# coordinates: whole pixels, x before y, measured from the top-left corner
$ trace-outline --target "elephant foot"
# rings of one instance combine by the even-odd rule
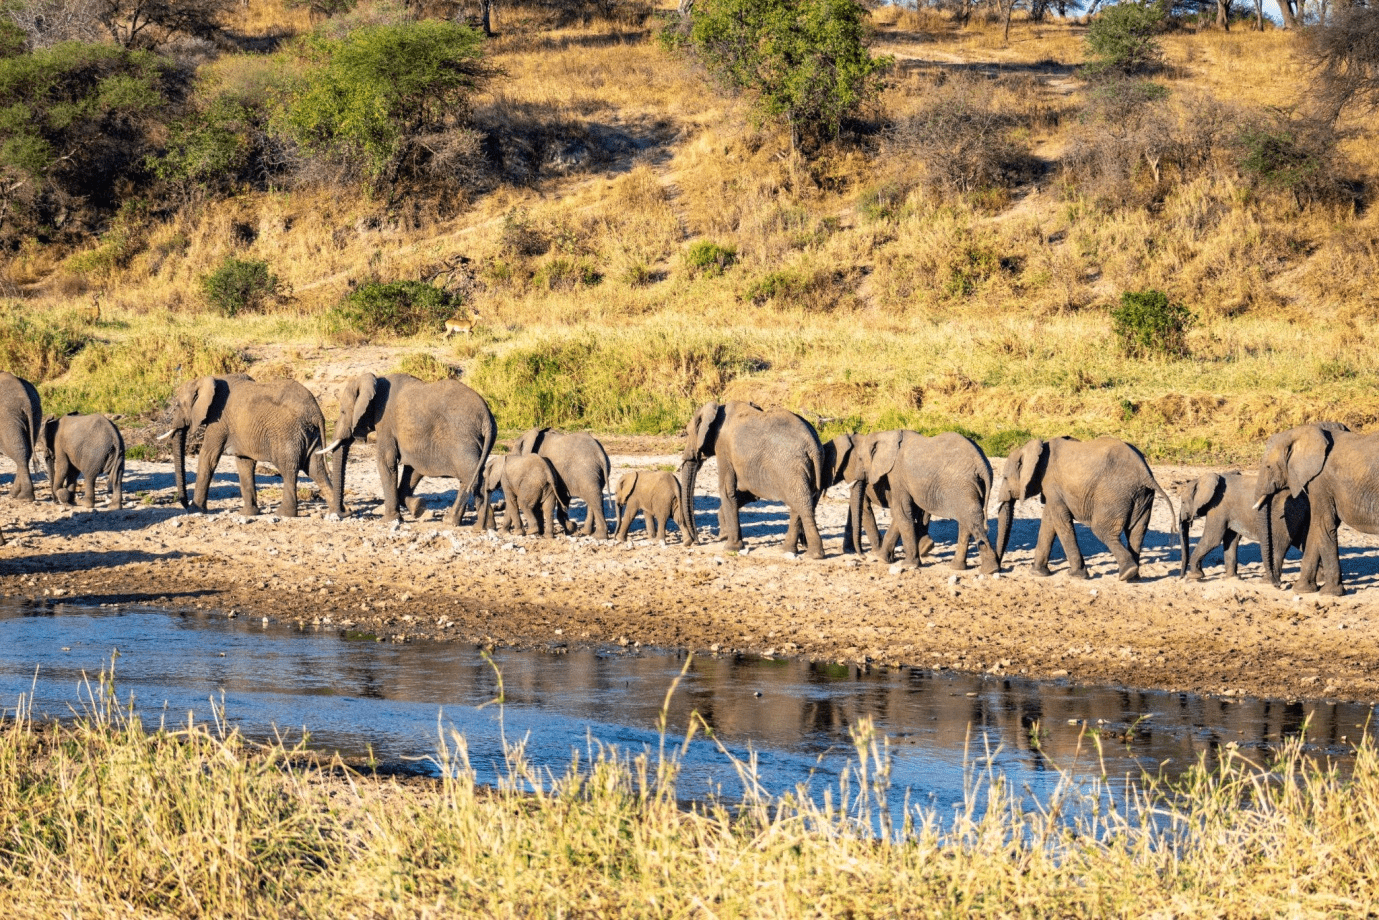
[[[728,551],[737,552],[743,549],[745,544],[740,539],[735,541],[727,541],[725,547]]]
[[[986,575],[991,575],[1000,571],[1000,565],[994,559],[986,559],[981,562],[980,569],[981,574]]]
[[[1032,567],[1032,569],[1035,575],[1041,577],[1048,577],[1053,574],[1049,568],[1045,565],[1036,565]]]
[[[926,536],[918,541],[918,554],[921,558],[930,554],[935,546],[935,542],[930,538]]]
[[[1326,584],[1320,589],[1322,594],[1329,596],[1333,596],[1337,597],[1344,596],[1346,592],[1343,586],[1339,584]]]
[[[1190,570],[1184,574],[1183,578],[1188,581],[1198,582],[1204,580],[1204,573],[1200,570]]]
[[[1077,567],[1069,570],[1068,574],[1070,578],[1082,580],[1088,580],[1091,576],[1085,567]]]
[[[1300,581],[1295,583],[1291,586],[1291,590],[1298,595],[1317,593],[1319,589],[1318,585],[1314,584],[1308,584]]]
[[[414,496],[406,499],[406,506],[409,512],[414,519],[419,519],[426,510],[424,500],[419,496]]]
[[[816,550],[811,550],[807,552],[808,558],[816,560],[822,560],[826,558],[826,553],[821,549]]]
[[[1132,566],[1132,567],[1120,573],[1120,579],[1124,582],[1137,582],[1140,578],[1140,570],[1138,566]]]
[[[956,556],[950,564],[950,568],[960,571],[967,571],[970,567],[966,558],[958,558]],[[921,553],[922,557],[925,554]]]
[[[257,516],[261,514],[260,508],[256,505],[244,505],[241,509],[241,514],[245,516]],[[289,514],[285,508],[283,511],[284,516],[295,516],[295,514]]]

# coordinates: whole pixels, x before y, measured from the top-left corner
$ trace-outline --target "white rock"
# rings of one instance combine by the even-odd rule
[[[782,553],[782,558],[789,560],[794,560],[799,558],[798,554],[791,552],[787,551]]]
[[[890,566],[889,571],[890,575],[897,575],[901,573],[904,569],[902,565],[897,563]]]
[[[958,575],[950,575],[948,579],[948,584],[954,585],[958,584],[960,579]]]

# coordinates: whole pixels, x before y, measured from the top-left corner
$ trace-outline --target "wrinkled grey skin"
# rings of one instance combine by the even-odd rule
[[[458,527],[471,498],[478,494],[483,472],[496,438],[496,422],[484,398],[457,379],[426,383],[406,373],[379,377],[366,373],[347,382],[339,392],[340,414],[335,428],[336,438],[326,451],[339,450],[335,471],[338,504],[343,505],[343,488],[349,452],[354,440],[375,434],[378,469],[383,491],[383,520],[398,519],[400,503],[404,502],[414,517],[424,512],[424,501],[412,493],[424,477],[449,477],[459,481],[456,499],[446,517],[446,522]],[[482,529],[485,515],[480,501],[474,529]]]
[[[172,429],[162,437],[173,436],[176,495],[182,505],[197,513],[205,510],[213,474],[222,454],[235,457],[242,497],[242,514],[259,515],[255,479],[256,462],[275,465],[283,478],[283,495],[278,512],[288,518],[297,516],[297,473],[307,472],[329,504],[329,511],[339,513],[340,507],[319,451],[325,436],[324,418],[316,399],[302,384],[289,379],[256,381],[244,374],[208,376],[182,384],[173,396]],[[199,458],[193,500],[187,504],[185,458],[187,435],[204,425],[205,431]]]
[[[1192,581],[1204,578],[1202,559],[1223,543],[1226,575],[1236,579],[1238,546],[1242,536],[1260,542],[1258,516],[1253,506],[1257,475],[1231,472],[1225,474],[1209,473],[1182,485],[1177,492],[1182,577]],[[1273,569],[1280,570],[1289,546],[1303,550],[1309,519],[1309,503],[1305,495],[1274,503],[1271,530],[1274,536]],[[1200,517],[1204,520],[1203,532],[1195,549],[1189,554],[1189,533],[1193,522]],[[1280,534],[1287,539],[1276,539]]]
[[[512,446],[511,455],[537,454],[548,460],[554,469],[559,484],[568,496],[582,500],[586,507],[586,518],[579,532],[603,540],[609,537],[608,523],[604,513],[604,494],[610,488],[611,465],[607,452],[596,438],[585,432],[567,433],[547,428],[535,428],[528,431]]]
[[[823,559],[823,547],[815,518],[815,505],[824,485],[823,452],[815,429],[799,416],[784,410],[765,411],[747,402],[734,401],[723,405],[711,401],[700,408],[686,426],[686,446],[682,454],[681,501],[689,544],[699,542],[693,507],[693,493],[699,468],[708,457],[717,457],[720,504],[720,531],[730,551],[743,549],[739,513],[741,504],[763,499],[785,503],[792,518],[785,542],[786,551],[793,551],[802,527],[810,557]]]
[[[0,372],[0,451],[16,465],[15,479],[9,494],[12,499],[31,502],[36,500],[30,470],[30,466],[39,437],[39,428],[42,418],[39,395],[31,383],[8,372]]]
[[[648,536],[653,540],[666,541],[668,524],[672,519],[679,525],[682,531],[686,530],[680,498],[680,483],[675,474],[667,471],[634,471],[622,474],[617,484],[615,500],[618,509],[619,523],[615,536],[616,541],[627,541],[630,527],[640,513],[645,513]]]
[[[1139,449],[1115,438],[1102,437],[1086,442],[1064,436],[1047,442],[1035,438],[1007,458],[998,492],[997,556],[1003,557],[1013,523],[1015,502],[1039,495],[1045,504],[1032,566],[1036,575],[1047,576],[1049,558],[1055,537],[1061,542],[1069,563],[1071,577],[1089,578],[1075,533],[1073,521],[1085,523],[1116,557],[1121,581],[1138,580],[1141,551],[1156,494],[1164,498],[1172,512],[1172,502],[1155,479]]]
[[[915,566],[933,544],[927,533],[931,518],[953,519],[958,523],[958,539],[952,567],[965,571],[970,544],[976,543],[982,571],[988,574],[999,570],[999,560],[987,536],[986,506],[993,479],[989,462],[975,442],[953,432],[929,437],[910,431],[898,430],[855,436],[851,450],[841,457],[841,479],[853,482],[849,517],[854,534],[865,530],[864,507],[868,500],[867,487],[876,498],[888,497],[894,523],[881,548],[884,560],[895,543],[895,533],[904,547],[904,565]]]
[[[521,455],[508,455],[501,465],[500,480],[506,503],[505,514],[509,530],[513,525],[523,535],[539,533],[550,539],[557,535],[557,511],[567,504],[557,483],[555,471],[549,461],[536,454]]]
[[[79,477],[83,479],[82,506],[94,509],[97,477],[106,476],[113,509],[122,509],[122,481],[125,467],[124,442],[116,425],[103,415],[80,415],[73,413],[62,417],[45,417],[41,429],[41,440],[45,457],[45,464],[54,501],[64,504],[75,504],[75,487]]]
[[[1270,526],[1274,507],[1286,490],[1294,499],[1305,493],[1309,499],[1311,515],[1299,578],[1291,588],[1299,594],[1318,591],[1338,596],[1345,592],[1340,569],[1337,528],[1341,521],[1362,533],[1379,534],[1379,432],[1363,435],[1339,429],[1344,426],[1326,423],[1296,427],[1268,439],[1256,483],[1255,504],[1265,535],[1261,546],[1270,551],[1276,538]],[[1271,583],[1279,585],[1279,571],[1272,566],[1272,553],[1265,552]]]

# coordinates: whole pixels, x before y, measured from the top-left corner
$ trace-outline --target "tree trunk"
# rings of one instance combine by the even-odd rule
[[[1255,11],[1256,15],[1256,30],[1262,32],[1264,28],[1262,6],[1263,8],[1263,0],[1254,0]]]
[[[1224,31],[1230,32],[1230,0],[1217,0],[1217,15],[1218,23]]]
[[[1298,25],[1297,17],[1295,15],[1292,4],[1292,0],[1279,0],[1279,6],[1283,22],[1284,29],[1296,29]]]
[[[480,0],[481,21],[484,34],[489,37],[493,36],[491,21],[491,15],[492,5],[491,0]]]
[[[1013,12],[1018,0],[1006,0],[1006,4],[1003,35],[1003,43],[1009,44],[1009,36]]]

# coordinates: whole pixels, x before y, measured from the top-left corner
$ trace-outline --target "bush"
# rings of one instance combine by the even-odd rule
[[[256,260],[242,260],[228,256],[218,268],[201,279],[202,291],[208,306],[226,316],[234,316],[241,312],[252,312],[260,310],[266,303],[279,295],[281,288],[279,280],[270,270],[267,262]]]
[[[1290,193],[1299,206],[1311,202],[1352,202],[1356,196],[1355,188],[1344,177],[1348,165],[1339,149],[1339,140],[1331,123],[1273,113],[1240,128],[1233,139],[1238,168],[1243,176],[1256,185],[1278,189]]]
[[[372,282],[362,285],[350,293],[328,314],[327,323],[368,336],[387,334],[406,336],[439,331],[459,306],[459,299],[443,289],[421,281],[399,281],[395,282]]]
[[[416,352],[404,356],[399,363],[398,372],[409,374],[422,380],[430,382],[446,379],[455,379],[461,376],[460,369],[440,361],[430,354],[425,352]]]
[[[692,275],[719,276],[736,262],[736,248],[701,239],[692,244],[685,253],[684,261]]]
[[[889,58],[873,59],[865,46],[867,10],[853,0],[701,0],[693,7],[690,40],[697,53],[728,85],[755,93],[759,113],[765,118],[782,120],[790,129],[794,146],[799,147],[802,141],[814,145],[837,136],[844,120],[873,99],[881,88],[881,72],[891,63]]]
[[[1163,56],[1157,37],[1164,25],[1164,8],[1157,3],[1141,5],[1132,1],[1105,7],[1087,28],[1086,40],[1091,59],[1084,69],[1091,74],[1114,72],[1134,74],[1153,70],[1161,64]]]
[[[141,335],[116,343],[93,342],[72,359],[70,368],[60,380],[39,387],[46,413],[59,415],[70,411],[134,415],[146,415],[161,412],[178,384],[204,375],[233,373],[245,370],[248,362],[237,350],[184,333]]]
[[[1034,436],[1028,429],[1019,428],[1017,429],[1003,429],[985,437],[976,438],[984,453],[991,457],[1008,457],[1011,451],[1019,449]]]
[[[1327,120],[1335,121],[1348,106],[1363,112],[1379,107],[1379,6],[1357,4],[1341,7],[1332,13],[1330,22],[1304,30],[1302,41],[1302,57],[1315,73],[1311,95]]]
[[[1194,320],[1191,312],[1183,305],[1171,302],[1165,292],[1152,290],[1122,293],[1119,306],[1111,311],[1114,333],[1124,354],[1131,357],[1181,357],[1187,354],[1185,335]]]
[[[442,136],[462,129],[468,120],[471,97],[491,73],[481,60],[483,36],[468,26],[452,22],[425,20],[360,28],[338,39],[319,35],[305,43],[301,51],[312,68],[290,95],[285,114],[288,131],[307,151],[345,163],[380,184],[387,184],[406,173],[415,174],[426,164]]]
[[[0,367],[32,382],[39,382],[59,376],[67,371],[73,357],[89,342],[74,323],[45,316],[30,317],[9,307],[0,310]]]
[[[554,291],[568,291],[580,286],[596,286],[602,281],[602,274],[589,261],[558,257],[538,268],[533,277],[533,282],[539,287]]]

